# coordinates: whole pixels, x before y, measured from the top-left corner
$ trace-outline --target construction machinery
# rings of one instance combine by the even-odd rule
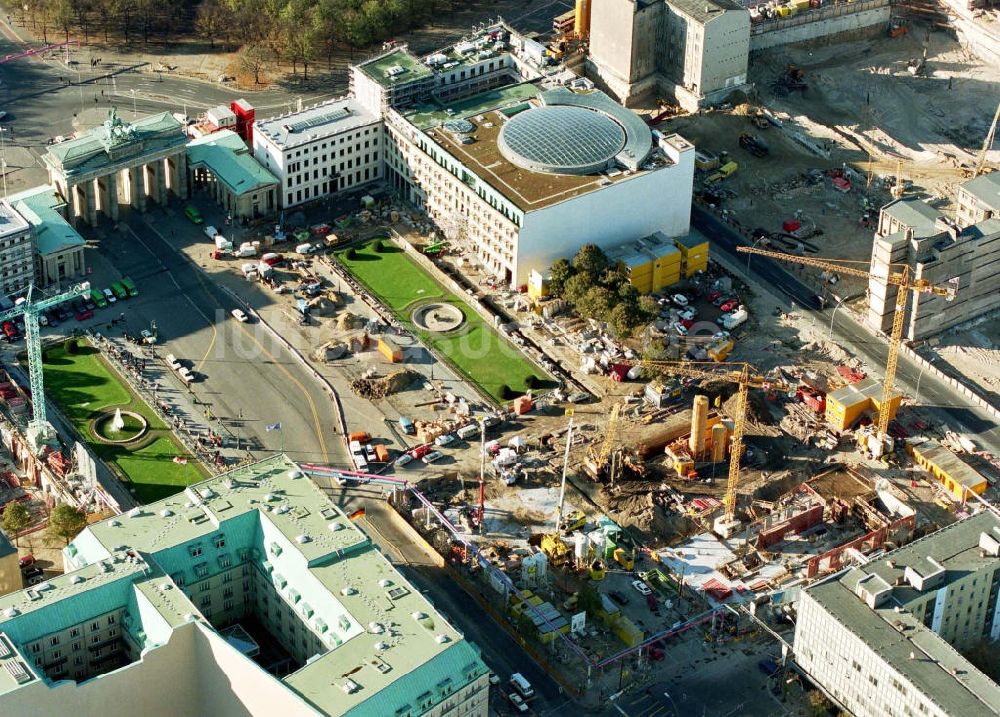
[[[897,287],[896,299],[891,331],[889,337],[888,355],[881,401],[878,413],[877,430],[874,436],[874,445],[869,444],[868,448],[876,458],[883,455],[889,438],[888,425],[894,412],[892,400],[900,345],[909,291],[943,296],[948,300],[955,299],[956,285],[938,286],[926,280],[912,277],[910,265],[904,264],[888,264],[886,276],[874,275],[870,271],[851,265],[858,263],[845,260],[822,260],[752,247],[741,246],[736,249],[744,253],[755,254],[786,262],[809,266],[863,279],[875,278]]]
[[[754,134],[748,132],[740,133],[739,140],[740,146],[747,151],[757,157],[766,157],[769,153],[769,149],[766,143]]]
[[[72,286],[68,291],[37,301],[33,301],[34,285],[29,286],[27,294],[23,300],[19,299],[16,307],[0,313],[0,323],[22,317],[24,322],[29,372],[30,387],[32,398],[32,418],[28,425],[28,439],[33,448],[37,449],[52,442],[55,436],[55,431],[47,420],[43,376],[41,339],[39,333],[39,315],[45,311],[62,303],[88,294],[91,288],[88,281]]]
[[[740,464],[743,453],[743,436],[745,431],[748,396],[750,387],[770,388],[777,383],[766,377],[755,373],[749,363],[669,362],[641,360],[633,363],[652,373],[663,373],[713,381],[721,380],[735,383],[739,386],[737,402],[733,418],[734,425],[730,443],[730,461],[724,502],[724,514],[715,521],[713,529],[724,538],[729,538],[740,525],[736,517],[736,503]]]

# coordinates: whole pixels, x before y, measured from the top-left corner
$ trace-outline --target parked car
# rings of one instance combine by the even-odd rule
[[[681,336],[686,336],[688,332],[688,328],[681,323],[679,322],[674,324],[674,329],[677,334]]]
[[[734,311],[739,305],[738,300],[734,299],[725,303],[720,306],[721,311],[725,313],[726,312]]]
[[[116,303],[117,299],[115,295],[110,288],[106,288],[102,290],[102,291],[108,303],[112,304]]]
[[[242,323],[245,323],[249,321],[248,315],[242,310],[237,308],[231,311],[231,315],[238,321]]]
[[[682,294],[676,294],[671,297],[672,302],[679,307],[687,307],[689,303],[687,297]]]
[[[219,233],[217,229],[211,225],[207,225],[203,230],[206,235],[209,239],[214,239]]]
[[[713,302],[718,299],[722,297],[722,293],[723,292],[716,290],[709,293],[706,298],[708,302]]]
[[[431,464],[439,460],[444,457],[444,454],[438,451],[431,451],[425,455],[422,459],[425,464]]]
[[[697,311],[693,307],[689,307],[678,313],[679,317],[683,320],[692,320],[697,316]]]
[[[89,310],[84,307],[82,310],[76,312],[75,317],[76,321],[84,321],[93,318],[94,314],[93,310]]]
[[[187,218],[194,224],[199,225],[204,221],[200,212],[197,208],[191,205],[185,206],[184,212]]]
[[[694,320],[683,318],[678,322],[685,328],[690,330],[694,324]]]
[[[443,447],[451,444],[455,442],[456,440],[455,436],[449,433],[445,433],[437,437],[434,441],[435,445]]]
[[[96,310],[97,307],[96,304],[89,294],[83,298],[83,302],[86,309],[92,311]]]
[[[641,594],[645,596],[653,594],[651,588],[642,580],[637,579],[632,582],[633,588]]]
[[[144,329],[140,333],[141,339],[144,344],[151,345],[157,343],[157,337],[148,330]]]
[[[29,553],[29,554],[19,557],[19,566],[22,570],[33,565],[36,561],[34,555]]]
[[[408,453],[414,459],[420,459],[433,451],[430,445],[425,444],[417,446],[411,449]]]
[[[529,708],[520,695],[513,693],[509,693],[508,698],[516,711],[520,713],[524,713],[528,712]]]
[[[9,341],[14,341],[17,337],[17,329],[12,321],[4,321],[0,328]]]
[[[404,466],[413,461],[413,456],[408,453],[404,453],[397,457],[394,463],[397,466]]]

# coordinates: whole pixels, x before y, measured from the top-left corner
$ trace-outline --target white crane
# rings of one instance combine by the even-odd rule
[[[28,438],[34,448],[47,443],[54,435],[54,431],[47,420],[43,378],[42,353],[38,317],[40,313],[65,301],[85,295],[90,289],[89,281],[72,286],[68,291],[33,302],[34,285],[29,286],[27,296],[13,308],[0,313],[0,323],[20,317],[24,320],[30,384],[32,399],[32,418],[28,425]]]

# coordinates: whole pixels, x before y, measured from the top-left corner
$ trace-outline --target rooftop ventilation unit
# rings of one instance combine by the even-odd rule
[[[129,518],[134,518],[139,516],[142,512],[140,507],[134,507],[129,510],[127,514]]]
[[[342,686],[343,691],[348,694],[352,694],[360,689],[360,685],[351,679],[347,679],[345,683]]]
[[[356,594],[359,592],[353,587],[350,586],[343,588],[340,592],[342,596],[351,596]]]
[[[160,513],[161,517],[168,518],[173,516],[175,514],[169,509],[166,508],[160,511]]]
[[[441,644],[445,644],[451,641],[451,638],[444,634],[439,634],[434,637],[436,643]]]
[[[393,65],[386,69],[384,75],[388,78],[393,79],[398,77],[406,72],[405,68],[399,65]]]
[[[309,543],[311,540],[310,536],[303,534],[296,537],[296,543],[302,544]]]

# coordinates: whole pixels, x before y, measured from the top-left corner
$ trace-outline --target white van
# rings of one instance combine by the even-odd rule
[[[473,423],[462,427],[457,430],[456,433],[459,438],[463,440],[467,440],[480,434],[480,429],[479,424]]]
[[[511,686],[526,700],[531,698],[535,695],[533,689],[530,683],[524,676],[519,673],[514,673],[511,677],[510,682]]]

